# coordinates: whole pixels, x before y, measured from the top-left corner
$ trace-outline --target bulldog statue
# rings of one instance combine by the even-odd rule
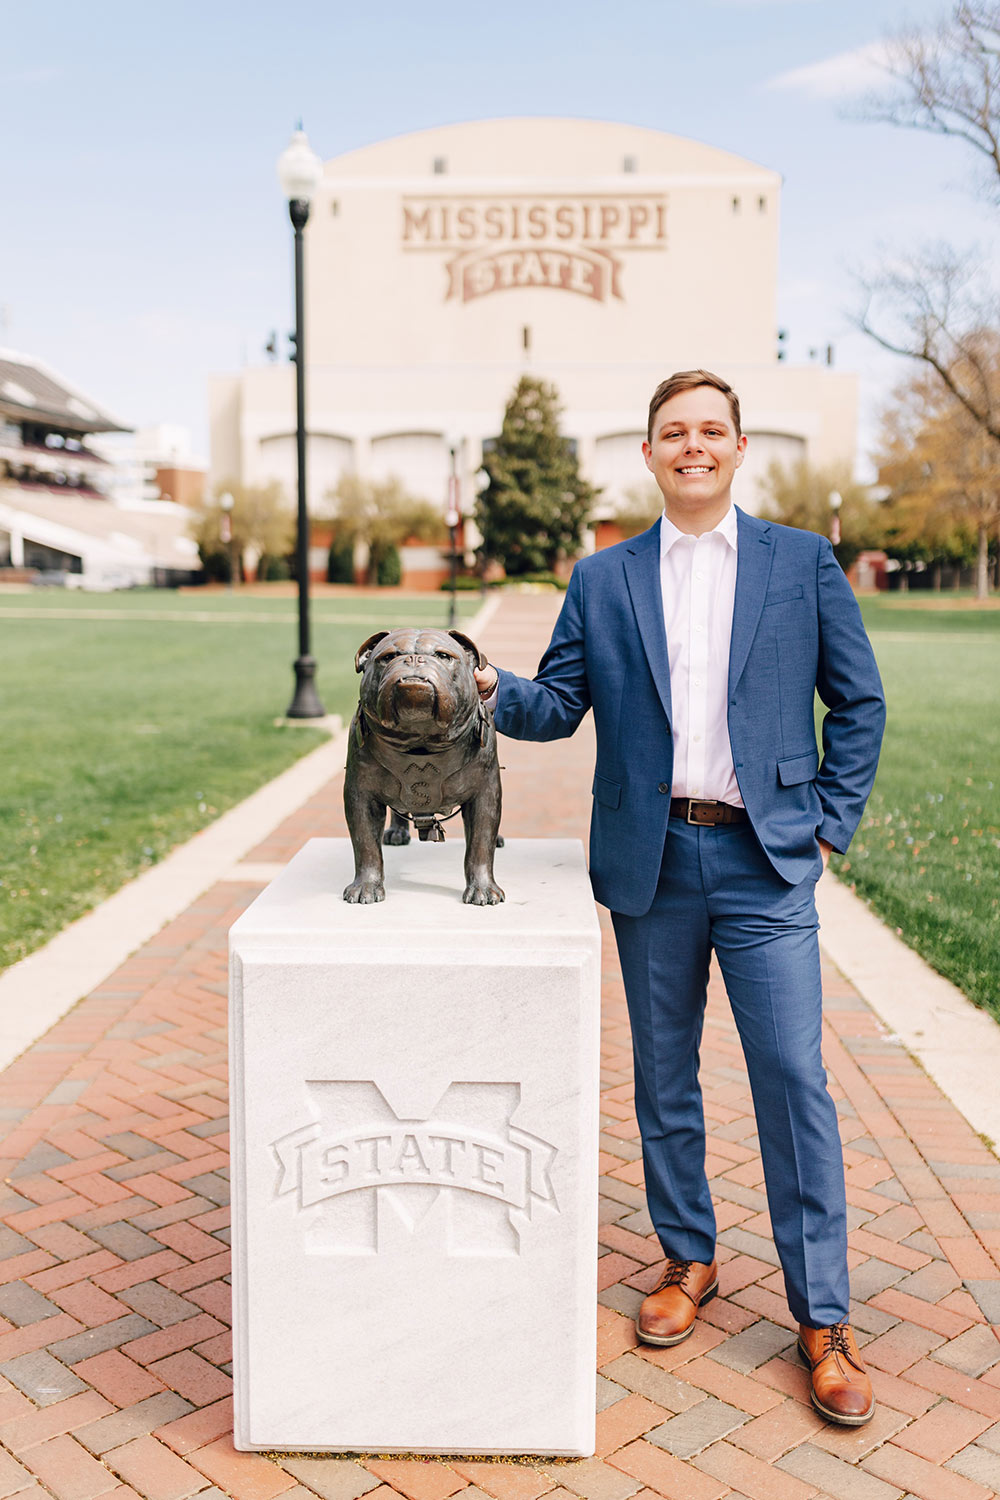
[[[406,628],[374,633],[358,650],[354,666],[362,676],[359,706],[351,724],[344,788],[345,810],[355,858],[355,878],[343,893],[346,902],[367,904],[384,900],[382,841],[387,807],[394,814],[386,842],[408,842],[407,818],[413,821],[421,840],[440,841],[444,836],[441,822],[461,810],[466,838],[464,903],[491,906],[505,899],[494,878],[493,864],[501,813],[501,788],[493,716],[481,702],[472,669],[487,663],[473,642],[459,632],[427,628]]]

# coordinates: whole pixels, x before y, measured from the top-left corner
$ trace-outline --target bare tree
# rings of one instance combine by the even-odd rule
[[[281,485],[276,482],[258,486],[245,485],[235,480],[228,480],[217,485],[214,496],[207,499],[192,521],[191,531],[203,558],[213,553],[235,555],[237,577],[242,576],[244,556],[251,553],[251,562],[264,555],[280,558],[291,549],[294,541],[294,516],[285,498]],[[221,497],[228,493],[233,502],[228,515],[221,503]],[[227,529],[232,541],[225,540]]]
[[[624,538],[632,537],[646,530],[659,518],[663,511],[662,495],[654,482],[649,480],[638,482],[626,488],[621,499],[609,518],[616,524]]]
[[[991,444],[1000,444],[1000,384],[997,379],[996,330],[1000,328],[1000,304],[986,268],[970,253],[940,244],[891,258],[883,269],[862,281],[863,301],[855,323],[884,349],[921,362]],[[983,0],[958,0],[947,18],[932,30],[907,29],[886,42],[883,64],[889,80],[884,91],[869,96],[863,105],[866,118],[958,139],[973,151],[982,173],[982,191],[991,202],[1000,203],[1000,3]]]
[[[1000,4],[977,0],[964,0],[933,30],[906,29],[887,41],[882,64],[891,80],[886,91],[867,96],[863,106],[866,118],[962,140],[979,156],[985,194],[994,202],[1000,202]]]
[[[883,538],[880,504],[872,499],[869,488],[854,481],[848,465],[813,467],[803,459],[786,467],[779,462],[772,462],[758,485],[761,516],[798,529],[810,530],[829,537],[833,530],[834,496],[839,497],[839,540],[834,549],[842,567],[847,571],[863,549],[881,546]]]
[[[1000,444],[1000,382],[997,375],[996,351],[1000,326],[1000,302],[985,284],[984,271],[971,257],[942,245],[894,259],[883,271],[863,282],[864,303],[856,324],[885,350],[918,360],[934,372],[950,395],[994,442]]]
[[[378,581],[379,565],[393,549],[397,549],[411,537],[421,541],[440,542],[448,536],[442,510],[430,502],[410,495],[400,480],[394,476],[381,481],[364,479],[354,474],[345,474],[326,496],[335,539],[342,542],[362,542],[368,549],[367,581],[373,584]]]

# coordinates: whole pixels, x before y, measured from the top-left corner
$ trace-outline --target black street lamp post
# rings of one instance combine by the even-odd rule
[[[322,176],[322,164],[310,148],[301,126],[278,161],[278,176],[287,200],[294,233],[295,326],[294,337],[296,380],[297,535],[298,637],[299,654],[294,664],[296,686],[293,699],[287,711],[287,718],[306,719],[325,717],[325,711],[315,689],[316,662],[310,651],[309,586],[309,525],[306,488],[305,339],[303,267],[303,231],[309,217],[311,199]]]
[[[227,586],[228,590],[233,591],[236,567],[233,540],[232,513],[235,503],[233,495],[228,491],[219,496],[219,503],[222,513],[220,520],[220,540],[226,545],[228,561],[228,575]]]
[[[830,492],[828,499],[831,510],[830,531],[830,542],[835,547],[841,544],[841,528],[840,511],[843,501],[840,491],[835,490]]]
[[[451,436],[448,440],[450,463],[448,487],[448,505],[446,519],[449,530],[449,603],[448,628],[453,629],[456,624],[456,593],[458,553],[456,549],[457,529],[460,518],[460,511],[459,507],[460,495],[457,467],[457,455],[460,438]]]

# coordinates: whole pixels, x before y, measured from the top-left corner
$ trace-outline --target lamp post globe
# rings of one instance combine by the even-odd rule
[[[282,192],[290,204],[297,201],[309,205],[322,178],[322,160],[312,151],[301,123],[293,133],[289,144],[278,159],[277,170]]]
[[[835,547],[841,543],[841,525],[839,512],[844,500],[839,491],[834,490],[829,493],[828,499],[832,513],[830,527],[830,543]]]
[[[316,663],[310,651],[309,588],[309,527],[306,486],[304,259],[303,230],[308,220],[311,202],[322,176],[322,162],[311,149],[300,123],[278,163],[279,182],[287,200],[294,233],[294,277],[295,299],[294,359],[296,374],[297,541],[296,553],[299,653],[294,665],[296,689],[286,717],[295,719],[321,718],[326,714],[315,688]]]

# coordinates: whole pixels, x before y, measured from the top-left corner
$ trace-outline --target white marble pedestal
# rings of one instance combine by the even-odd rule
[[[594,1445],[597,1133],[600,936],[581,845],[575,841],[515,840],[497,853],[496,873],[507,903],[490,909],[462,905],[462,836],[386,850],[386,901],[373,906],[348,906],[340,895],[354,873],[349,840],[312,840],[233,926],[231,938],[235,1446],[241,1449],[444,1453],[590,1455]]]

